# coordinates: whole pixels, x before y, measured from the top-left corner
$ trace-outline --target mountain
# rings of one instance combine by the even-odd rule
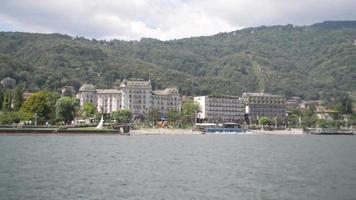
[[[0,32],[0,78],[11,77],[26,84],[28,90],[48,89],[55,90],[65,85],[72,85],[76,87],[84,83],[93,83],[100,88],[112,87],[115,80],[126,78],[150,78],[157,89],[172,86],[178,86],[183,95],[201,95],[212,94],[239,95],[246,91],[265,91],[283,95],[287,97],[298,96],[308,99],[331,98],[341,92],[356,94],[356,21],[331,21],[308,26],[296,26],[292,25],[278,26],[265,26],[244,29],[227,33],[220,33],[212,36],[196,37],[166,41],[144,38],[139,41],[127,41],[115,40],[107,41],[89,40],[84,38],[58,34],[42,34],[11,32]]]
[[[349,28],[356,28],[356,21],[324,21],[326,22],[318,23],[314,24],[313,27],[315,27],[327,29],[332,29]]]

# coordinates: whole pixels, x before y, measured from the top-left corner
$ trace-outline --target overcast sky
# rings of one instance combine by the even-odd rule
[[[0,31],[16,31],[50,33],[60,33],[99,39],[116,39],[132,40],[149,37],[163,40],[214,34],[221,32],[226,32],[247,27],[266,25],[287,24],[306,25],[327,20],[356,20],[356,0],[89,0],[0,0]]]

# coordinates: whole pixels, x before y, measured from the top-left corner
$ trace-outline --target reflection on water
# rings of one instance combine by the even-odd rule
[[[350,136],[261,136],[243,135],[135,136],[129,137],[97,136],[0,136],[0,199],[12,200],[25,199],[164,199],[329,199],[356,199],[356,137]]]

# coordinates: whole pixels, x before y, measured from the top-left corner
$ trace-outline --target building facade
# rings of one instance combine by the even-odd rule
[[[243,122],[244,118],[244,106],[242,101],[239,97],[233,96],[199,96],[194,98],[194,102],[198,103],[201,111],[197,115],[197,119],[208,122]]]
[[[181,99],[178,90],[175,88],[168,88],[164,90],[158,90],[154,91],[152,90],[151,81],[147,81],[136,79],[132,80],[123,80],[117,89],[96,89],[92,84],[86,84],[81,87],[77,96],[80,100],[80,104],[82,107],[85,103],[89,102],[94,104],[99,112],[110,113],[120,110],[126,109],[131,111],[135,115],[140,115],[145,116],[149,110],[154,108],[159,110],[161,113],[166,114],[170,110],[175,110],[179,111],[181,108]]]
[[[178,89],[174,88],[167,88],[164,90],[157,90],[153,91],[151,96],[152,100],[151,99],[151,104],[154,109],[156,109],[160,110],[161,113],[167,113],[171,110],[180,111],[181,109],[181,98],[179,95]]]
[[[285,104],[287,109],[294,109],[299,108],[301,103],[302,103],[302,101],[300,97],[292,97],[286,101]]]
[[[145,114],[150,107],[151,96],[152,90],[151,81],[133,80],[123,80],[123,81],[120,85],[120,89],[122,93],[121,103],[124,109],[130,110],[133,114],[138,115]]]
[[[271,119],[278,118],[283,120],[286,116],[286,112],[285,99],[282,97],[278,95],[274,95],[266,93],[243,93],[242,98],[243,102],[245,106],[245,111],[251,121],[255,121],[259,120],[260,117],[267,117]]]
[[[97,105],[96,98],[96,89],[94,85],[90,84],[84,84],[84,85],[80,87],[79,92],[77,95],[77,97],[80,101],[80,105],[82,108],[84,104],[87,103],[91,103],[95,105]]]
[[[120,91],[116,89],[97,89],[96,92],[96,104],[98,112],[109,113],[111,113],[115,111],[121,110],[121,102],[122,96],[121,91]]]

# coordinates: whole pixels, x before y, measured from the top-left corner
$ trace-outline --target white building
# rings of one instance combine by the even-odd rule
[[[243,103],[244,103],[246,112],[249,116],[250,120],[257,121],[255,120],[259,120],[260,117],[267,117],[271,119],[278,118],[283,120],[286,116],[286,112],[285,99],[282,97],[278,95],[273,95],[268,93],[264,93],[262,92],[260,93],[243,93],[242,97]]]
[[[181,111],[181,99],[177,88],[167,88],[164,90],[158,90],[152,91],[152,99],[151,104],[153,108],[159,109],[161,113],[167,113],[171,110]]]
[[[197,118],[205,121],[212,122],[242,122],[244,119],[244,106],[240,98],[235,96],[199,96],[194,98],[194,102],[198,103],[200,107],[201,111],[197,114]]]
[[[94,86],[90,84],[84,84],[84,85],[80,87],[79,92],[77,95],[77,97],[80,101],[80,105],[82,108],[84,104],[87,103],[91,103],[95,105],[97,104],[96,99],[96,90],[95,86]]]
[[[151,102],[150,104],[152,90],[151,81],[133,80],[127,80],[125,79],[120,85],[120,89],[122,93],[121,104],[123,109],[131,110],[133,114],[138,115],[147,113],[148,110],[151,106]]]
[[[96,92],[96,102],[97,110],[100,112],[107,113],[111,113],[115,111],[121,110],[121,102],[122,96],[121,91],[120,91],[116,89],[97,89]]]
[[[147,81],[136,79],[132,80],[125,80],[120,84],[119,89],[96,89],[92,84],[86,84],[81,87],[77,96],[80,100],[80,105],[83,106],[87,102],[93,103],[97,108],[99,112],[109,113],[120,110],[125,109],[129,110],[135,115],[141,115],[145,116],[149,110],[154,108],[158,109],[161,113],[166,114],[171,110],[175,110],[180,111],[181,107],[181,99],[178,90],[175,88],[168,88],[164,90],[158,90],[154,91],[152,90],[151,81]]]

